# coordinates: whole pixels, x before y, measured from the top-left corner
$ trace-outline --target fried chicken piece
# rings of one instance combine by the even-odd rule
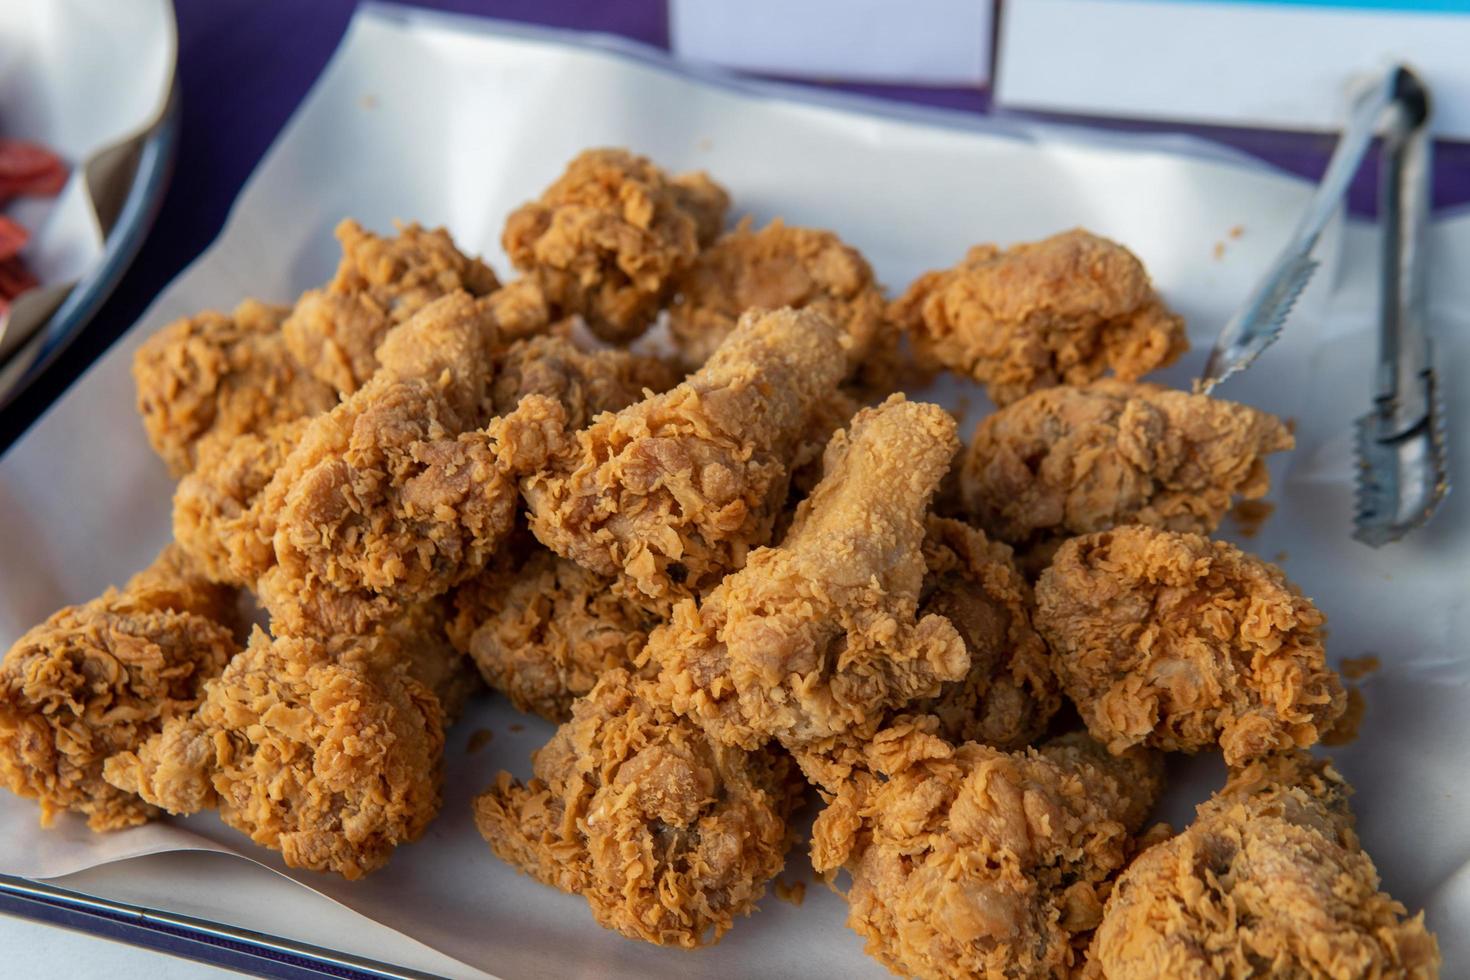
[[[455,614],[448,627],[455,647],[471,658],[488,685],[505,694],[519,711],[534,713],[559,724],[570,719],[573,700],[588,693],[602,675],[617,667],[637,673],[634,662],[658,620],[652,613],[612,592],[609,580],[539,547],[519,555],[507,556],[459,588],[454,598]]]
[[[304,292],[282,328],[290,353],[316,377],[347,396],[368,382],[378,367],[376,349],[393,327],[402,323],[433,301],[460,289],[476,297],[489,295],[501,287],[491,267],[460,252],[445,228],[426,230],[416,223],[397,225],[397,235],[388,239],[366,231],[350,218],[338,225],[335,233],[344,253],[334,277],[325,287]]]
[[[1221,541],[1140,526],[1127,526],[1067,541],[1038,583],[1036,627],[1051,647],[1064,691],[1076,704],[1093,735],[1115,751],[1141,743],[1172,751],[1195,752],[1219,742],[1228,764],[1237,765],[1270,752],[1314,744],[1346,708],[1340,678],[1326,665],[1321,633],[1324,617],[1276,567]]]
[[[713,587],[726,573],[743,565],[748,551],[766,543],[786,497],[792,462],[821,404],[835,389],[844,368],[838,331],[814,312],[784,310],[748,315],[704,367],[671,390],[595,420],[556,455],[549,467],[521,481],[534,533],[546,546],[598,574],[616,578],[624,595],[658,610]]]
[[[1219,524],[1235,496],[1257,499],[1270,489],[1265,455],[1292,448],[1295,440],[1278,418],[1247,406],[1157,386],[1108,379],[1082,387],[1057,387],[1038,391],[983,419],[959,470],[963,510],[992,535],[1023,549],[1045,549],[1066,537],[1137,523],[1178,531],[1210,534]]]
[[[675,608],[672,622],[652,633],[644,655],[659,666],[659,694],[676,710],[695,719],[717,741],[753,749],[774,738],[793,750],[867,731],[881,722],[884,710],[939,693],[941,683],[961,679],[970,665],[964,642],[943,616],[916,617],[925,570],[923,547],[927,507],[957,448],[954,420],[938,406],[907,402],[897,394],[879,407],[858,412],[849,430],[835,434],[825,454],[825,478],[802,505],[783,544],[753,552],[743,569],[729,576],[697,605],[688,600]]]
[[[445,730],[458,720],[470,698],[483,691],[484,685],[473,663],[451,641],[449,630],[453,608],[447,596],[440,596],[412,606],[368,636],[337,637],[328,639],[329,649],[348,659],[358,659],[377,669],[401,664],[409,676],[433,693],[438,700]]]
[[[379,349],[381,367],[370,383],[329,413],[312,421],[262,494],[261,528],[273,541],[276,564],[260,578],[257,589],[278,633],[360,633],[411,604],[440,594],[481,570],[514,524],[518,475],[541,465],[564,426],[564,413],[556,402],[534,394],[523,399],[515,412],[479,426],[490,383],[489,349],[497,336],[486,306],[460,291],[435,301],[389,335]]]
[[[263,491],[289,454],[300,441],[313,419],[301,418],[254,433],[246,433],[232,440],[201,447],[196,467],[179,481],[173,499],[173,531],[175,540],[213,581],[251,588],[274,563],[274,549],[268,534],[263,533],[259,502]]]
[[[964,642],[970,659],[970,670],[961,681],[945,684],[937,697],[913,702],[908,711],[934,715],[940,722],[939,734],[953,743],[972,741],[1004,749],[1020,749],[1040,737],[1060,705],[1059,686],[1050,662],[1050,652],[1032,624],[1035,597],[1013,563],[1009,547],[988,540],[982,531],[958,521],[930,516],[924,548],[927,570],[918,615],[939,615],[951,622]]]
[[[233,594],[200,580],[170,545],[148,569],[133,578],[122,591],[111,590],[85,604],[64,608],[22,636],[0,663],[0,782],[18,795],[39,800],[43,827],[66,810],[87,816],[92,831],[111,830],[143,823],[158,812],[141,800],[102,781],[104,759],[139,745],[172,717],[190,712],[200,700],[203,683],[221,671],[238,649],[231,627],[234,615]]]
[[[379,665],[372,654],[354,655],[350,639],[334,652],[324,640],[270,637],[257,628],[246,649],[219,676],[205,685],[203,701],[193,713],[174,717],[135,751],[118,753],[107,761],[103,775],[111,784],[173,814],[188,814],[214,807],[227,824],[249,835],[254,842],[280,851],[288,866],[339,873],[352,880],[384,865],[397,845],[418,838],[439,809],[444,739],[439,703],[432,693],[400,668]]]
[[[671,177],[645,158],[620,149],[591,149],[580,154],[538,200],[526,203],[508,217],[501,242],[516,267],[539,282],[556,316],[580,314],[594,333],[606,340],[626,343],[644,332],[672,290],[673,280],[720,231],[729,202],[726,192],[701,172]]]
[[[1179,835],[1144,852],[1116,882],[1091,948],[1089,970],[1103,980],[1162,977],[1242,977],[1323,978],[1400,977],[1430,980],[1440,973],[1438,942],[1425,926],[1422,912],[1409,918],[1404,906],[1379,889],[1379,877],[1370,857],[1360,847],[1345,800],[1350,789],[1330,764],[1297,752],[1255,764],[1233,775],[1224,790],[1199,807],[1196,822]]]
[[[749,309],[810,308],[844,331],[849,372],[875,376],[890,372],[898,337],[897,332],[885,319],[885,301],[869,265],[862,255],[829,231],[786,226],[779,218],[760,231],[752,231],[747,218],[735,230],[722,236],[677,277],[669,322],[672,338],[691,371],[704,363],[733,330],[739,317]]]
[[[976,245],[956,268],[923,274],[890,308],[890,317],[907,330],[920,356],[985,385],[991,400],[1001,407],[1039,389],[1060,384],[1084,384],[1110,371],[1127,382],[1171,363],[1189,348],[1182,319],[1162,304],[1138,258],[1121,245],[1079,229],[1003,250],[991,245]]]
[[[764,751],[748,752],[711,741],[697,726],[660,706],[648,687],[621,669],[612,669],[572,708],[572,717],[534,757],[535,778],[524,786],[502,771],[493,787],[474,801],[475,824],[499,858],[546,884],[585,897],[597,922],[628,937],[658,944],[690,948],[717,942],[739,915],[751,913],[769,881],[781,870],[791,838],[787,821],[799,792],[784,758]]]
[[[1013,977],[1065,977],[1079,964],[1088,934],[1098,924],[1111,877],[1124,867],[1134,846],[1133,838],[1162,786],[1162,761],[1141,748],[1116,758],[1076,737],[1012,753],[972,743],[956,746],[934,735],[935,719],[904,718],[877,736],[867,751],[872,772],[860,772],[836,793],[814,823],[812,843],[813,867],[830,877],[843,868],[850,873],[848,925],[866,939],[866,951],[897,974],[924,978]]]
[[[510,414],[527,394],[540,394],[559,402],[566,412],[568,430],[580,430],[604,412],[619,411],[645,398],[646,392],[662,393],[682,380],[683,374],[667,360],[614,349],[586,352],[564,336],[544,335],[514,342],[498,360],[491,396],[495,415]]]
[[[288,352],[280,327],[288,310],[247,299],[230,314],[208,311],[170,323],[147,340],[134,355],[132,370],[137,392],[137,403],[150,443],[176,478],[192,471],[202,445],[226,446],[241,436],[262,432],[273,425],[327,411],[338,401],[334,390],[313,378]]]

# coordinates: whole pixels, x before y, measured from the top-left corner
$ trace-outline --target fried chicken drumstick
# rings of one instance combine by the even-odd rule
[[[535,778],[524,786],[502,771],[495,786],[474,801],[475,819],[481,833],[499,857],[546,884],[585,897],[597,922],[630,938],[688,948],[715,942],[730,928],[735,917],[752,912],[768,881],[781,870],[791,838],[786,821],[800,792],[783,757],[765,751],[749,752],[712,741],[695,725],[660,706],[647,685],[619,668],[606,672],[590,693],[573,704],[572,717],[534,757]]]
[[[991,245],[976,245],[956,268],[923,274],[890,309],[890,316],[910,333],[919,356],[982,383],[996,405],[1003,406],[1043,387],[1090,382],[1109,371],[1128,382],[1174,362],[1188,347],[1182,319],[1168,310],[1150,284],[1142,263],[1123,246],[1079,229],[1003,250]]]
[[[624,595],[658,610],[713,587],[728,572],[743,565],[748,551],[766,543],[786,497],[791,471],[823,403],[833,398],[844,364],[838,331],[814,312],[783,310],[748,314],[707,364],[672,390],[593,421],[554,456],[548,467],[521,481],[534,533],[547,547],[600,575],[617,578]]]
[[[1321,978],[1399,977],[1431,980],[1439,975],[1440,959],[1436,939],[1425,927],[1422,913],[1408,918],[1404,906],[1379,889],[1379,877],[1371,859],[1359,846],[1347,800],[1350,789],[1329,763],[1295,752],[1256,762],[1233,775],[1224,789],[1199,807],[1196,822],[1178,836],[1147,849],[1120,877],[1106,906],[1091,949],[1088,975],[1104,980],[1142,980],[1157,977],[1244,977]]]
[[[1223,542],[1141,526],[1127,526],[1067,541],[1038,581],[1036,626],[1051,647],[1063,689],[1076,704],[1093,735],[1116,752],[1141,743],[1171,751],[1195,752],[1219,743],[1228,763],[1235,766],[1270,752],[1315,744],[1345,709],[1345,695],[1338,677],[1326,664],[1321,635],[1323,616],[1276,567]]]
[[[949,622],[938,615],[916,617],[926,567],[922,549],[928,505],[958,446],[953,418],[935,405],[908,402],[896,394],[879,408],[859,411],[848,430],[834,435],[825,453],[823,480],[802,505],[782,545],[753,552],[743,569],[729,576],[696,606],[691,600],[676,607],[672,622],[652,633],[645,655],[660,667],[660,694],[678,711],[696,719],[717,741],[751,748],[777,739],[789,748],[812,747],[826,740],[845,738],[880,721],[885,710],[939,692],[940,683],[963,678],[970,662],[963,642]]]

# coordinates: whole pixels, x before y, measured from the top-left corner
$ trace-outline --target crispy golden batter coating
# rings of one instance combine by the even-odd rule
[[[970,658],[970,670],[961,681],[945,684],[938,697],[917,701],[907,710],[937,716],[942,736],[954,743],[973,741],[1004,749],[1019,749],[1040,738],[1060,704],[1060,694],[1047,647],[1031,624],[1034,598],[1028,585],[1016,569],[1008,546],[987,540],[983,532],[958,521],[930,516],[924,548],[927,571],[918,615],[939,615],[948,620],[960,634]]]
[[[316,377],[348,396],[368,381],[379,366],[375,352],[389,331],[438,298],[462,290],[476,297],[489,295],[501,287],[492,269],[479,259],[466,256],[457,248],[445,228],[426,230],[416,223],[396,225],[398,233],[389,239],[367,231],[349,218],[335,229],[343,254],[334,278],[325,287],[304,292],[281,329],[292,355]]]
[[[611,581],[536,546],[519,555],[506,555],[455,592],[455,616],[448,626],[455,647],[470,657],[489,686],[505,694],[518,710],[535,713],[556,723],[570,720],[572,701],[590,691],[601,675],[617,667],[636,672],[634,661],[647,642],[648,633],[659,622],[653,614],[611,591]]]
[[[238,649],[229,622],[211,616],[234,617],[233,594],[202,581],[170,545],[150,568],[134,578],[122,591],[112,590],[82,605],[66,607],[19,638],[0,664],[0,782],[18,795],[39,800],[42,825],[49,825],[57,813],[69,811],[84,815],[95,832],[140,824],[158,812],[136,797],[106,784],[101,777],[105,758],[136,747],[173,717],[189,712],[198,704],[205,681],[219,673]]]
[[[850,372],[871,375],[890,373],[898,332],[885,319],[885,300],[868,263],[857,250],[845,244],[831,231],[786,226],[779,218],[760,231],[752,231],[747,218],[734,230],[721,237],[677,277],[669,322],[672,338],[691,371],[704,363],[734,329],[739,317],[749,309],[808,308],[821,314],[846,334],[846,354]]]
[[[671,292],[674,277],[694,260],[701,246],[717,236],[729,203],[726,192],[701,172],[670,177],[647,159],[620,149],[594,149],[581,153],[539,199],[526,203],[508,217],[501,242],[515,266],[539,283],[557,316],[580,314],[597,335],[609,341],[628,341],[643,333]]]
[[[781,870],[791,837],[786,823],[797,795],[784,758],[763,751],[752,753],[715,743],[691,723],[651,701],[647,684],[615,668],[573,706],[572,717],[534,757],[535,778],[524,786],[502,771],[495,786],[474,801],[478,829],[498,856],[548,885],[585,896],[596,921],[633,939],[690,948],[718,941],[738,916],[752,912],[768,881]]]
[[[173,499],[173,531],[175,540],[212,580],[250,588],[274,563],[274,551],[269,536],[262,531],[261,494],[313,420],[301,418],[254,433],[243,434],[231,440],[201,447],[196,467],[179,481]]]
[[[683,379],[682,372],[666,360],[613,349],[586,352],[564,336],[544,335],[514,342],[498,360],[491,393],[494,415],[510,414],[527,394],[539,394],[559,402],[567,413],[566,428],[579,431],[605,411],[618,411],[645,398],[645,392],[662,393]]]
[[[671,390],[596,420],[557,454],[550,467],[521,481],[535,535],[550,548],[600,575],[617,577],[625,595],[658,610],[706,590],[744,563],[747,552],[766,543],[786,497],[793,457],[806,438],[818,406],[833,393],[844,369],[838,331],[814,312],[784,310],[746,316],[706,366]]]
[[[280,327],[287,310],[246,299],[230,314],[209,311],[173,322],[149,338],[134,355],[132,370],[137,392],[137,405],[151,444],[176,478],[193,470],[201,445],[227,445],[241,435],[260,432],[276,424],[326,411],[338,402],[334,390],[313,378],[288,352]]]
[[[449,619],[453,611],[449,598],[441,596],[411,606],[372,633],[365,635],[329,638],[328,647],[335,655],[348,660],[358,660],[376,669],[401,665],[408,675],[433,693],[438,699],[445,729],[459,719],[469,698],[483,691],[484,685],[472,662],[454,646],[449,637]]]
[[[831,875],[843,868],[851,875],[848,925],[865,938],[867,951],[895,973],[926,978],[1011,977],[1068,977],[1079,964],[1088,933],[1098,924],[1110,878],[1126,864],[1136,832],[1162,786],[1162,760],[1142,749],[1117,759],[1074,738],[1013,753],[971,743],[955,746],[933,735],[934,720],[904,718],[875,739],[867,752],[873,772],[861,772],[841,788],[818,818],[813,830],[812,861],[817,871]]]
[[[110,783],[174,814],[216,808],[224,822],[249,835],[255,843],[279,850],[288,866],[337,872],[352,880],[385,864],[395,846],[420,836],[439,808],[444,740],[440,707],[433,694],[399,668],[380,667],[369,654],[357,659],[348,640],[335,652],[323,641],[293,638],[272,639],[257,628],[247,647],[218,677],[205,685],[204,700],[192,714],[176,715],[136,750],[108,759],[104,774]]]
[[[1107,379],[1082,387],[1055,387],[1036,392],[983,419],[959,470],[963,509],[990,534],[1020,548],[1046,547],[1061,538],[1106,530],[1121,524],[1140,523],[1177,531],[1211,533],[1237,496],[1259,499],[1270,487],[1264,456],[1293,447],[1294,439],[1280,419],[1248,406],[1146,384]]]
[[[1134,380],[1177,359],[1188,347],[1182,319],[1168,310],[1152,287],[1140,261],[1124,247],[1079,229],[1003,250],[991,245],[976,245],[956,268],[921,275],[890,308],[890,317],[908,331],[920,356],[984,384],[992,401],[1003,406],[1045,386],[1091,382],[1110,370],[1123,380]]]
[[[1172,751],[1193,752],[1220,743],[1228,763],[1234,766],[1269,752],[1314,744],[1344,710],[1345,698],[1339,678],[1325,663],[1321,634],[1323,616],[1276,567],[1223,542],[1141,526],[1127,526],[1067,541],[1038,583],[1036,626],[1051,647],[1064,691],[1076,704],[1093,735],[1115,751],[1141,743]]]
[[[1106,906],[1090,952],[1090,973],[1106,980],[1161,977],[1202,978],[1281,977],[1291,980],[1396,977],[1429,980],[1439,975],[1440,960],[1436,938],[1426,930],[1422,913],[1409,918],[1403,905],[1379,889],[1379,875],[1351,829],[1352,818],[1346,804],[1347,786],[1328,763],[1312,761],[1305,753],[1294,753],[1237,772],[1222,792],[1198,808],[1198,820],[1183,833],[1144,852],[1119,879]]]
[[[489,350],[497,335],[486,306],[461,292],[436,300],[391,334],[378,349],[382,367],[369,383],[334,410],[312,421],[262,494],[262,530],[272,537],[276,563],[257,583],[277,632],[328,634],[362,631],[408,605],[438,595],[478,572],[512,528],[518,499],[516,480],[521,473],[541,465],[562,431],[564,411],[552,400],[532,394],[512,413],[478,427],[490,380]]]
[[[754,551],[743,569],[729,576],[697,605],[686,601],[675,608],[673,621],[652,634],[644,655],[659,666],[659,696],[722,742],[753,749],[775,738],[793,750],[875,729],[886,710],[938,692],[942,682],[961,679],[970,665],[963,641],[941,616],[916,617],[925,566],[922,548],[928,505],[958,446],[953,419],[938,406],[908,402],[897,394],[879,407],[858,412],[849,430],[834,435],[825,455],[825,478],[802,505],[783,544]]]

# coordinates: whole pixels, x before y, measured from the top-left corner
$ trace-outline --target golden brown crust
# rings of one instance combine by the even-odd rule
[[[904,719],[875,738],[868,752],[872,772],[861,772],[840,788],[817,819],[812,836],[812,863],[820,873],[850,872],[848,925],[865,938],[867,952],[896,973],[926,978],[995,977],[1066,977],[1079,966],[1087,936],[1099,920],[1111,877],[1125,865],[1139,824],[1162,784],[1160,759],[1140,749],[1119,760],[1076,739],[1013,753],[971,743],[955,746],[933,735],[933,719]]]
[[[744,563],[747,552],[766,543],[786,497],[793,455],[805,439],[818,405],[835,389],[844,367],[837,330],[814,313],[788,310],[748,316],[705,367],[671,390],[594,421],[544,470],[523,479],[522,490],[530,507],[532,531],[549,548],[599,574],[616,577],[625,596],[665,611],[674,601],[702,593]]]
[[[1121,524],[1140,523],[1170,530],[1209,534],[1217,527],[1236,496],[1255,500],[1270,489],[1265,455],[1292,448],[1294,441],[1286,426],[1274,416],[1247,406],[1147,384],[1107,379],[1082,387],[1055,387],[1036,392],[983,419],[959,468],[963,511],[993,536],[1024,550],[1044,550],[1064,537],[1106,530]]]
[[[269,637],[257,629],[245,651],[205,687],[203,701],[193,713],[174,716],[138,750],[113,756],[104,768],[107,781],[173,813],[189,813],[216,807],[225,823],[249,835],[254,842],[280,851],[288,866],[337,872],[352,880],[385,864],[396,845],[418,838],[439,809],[444,737],[438,700],[400,668],[353,656],[350,641],[334,652],[320,640]]]
[[[956,268],[923,274],[890,309],[891,318],[909,332],[920,356],[984,384],[993,402],[1003,406],[1043,387],[1090,382],[1111,370],[1121,379],[1132,380],[1175,361],[1188,347],[1182,319],[1168,310],[1150,284],[1141,262],[1123,246],[1078,229],[1004,250],[991,245],[976,245]]]
[[[1403,905],[1379,890],[1378,873],[1352,832],[1346,785],[1326,762],[1315,762],[1303,752],[1257,763],[1233,777],[1224,790],[1199,808],[1197,820],[1183,833],[1144,852],[1119,879],[1106,906],[1090,952],[1090,970],[1104,980],[1164,977],[1207,978],[1281,977],[1290,980],[1398,977],[1428,980],[1438,976],[1440,961],[1436,938],[1425,929],[1422,912],[1410,919]]]
[[[825,454],[825,477],[799,509],[791,531],[780,546],[760,549],[697,605],[686,601],[675,608],[673,622],[652,633],[645,655],[660,667],[659,692],[676,710],[696,719],[715,739],[753,749],[775,738],[791,749],[811,748],[873,730],[889,709],[938,692],[941,683],[962,678],[969,665],[963,642],[949,623],[940,616],[916,617],[925,566],[922,548],[928,504],[958,445],[952,418],[937,406],[907,402],[898,394],[878,408],[858,412],[849,430],[835,434]]]
[[[747,218],[735,229],[717,240],[677,277],[669,323],[672,338],[691,371],[704,363],[733,330],[740,316],[750,309],[776,309],[784,307],[814,310],[843,331],[849,372],[871,377],[891,375],[898,333],[885,319],[885,302],[870,266],[860,253],[829,231],[787,226],[778,219],[759,231],[752,231]]]
[[[683,379],[683,373],[669,361],[616,349],[585,351],[564,336],[546,335],[516,341],[498,359],[491,394],[494,415],[510,414],[526,395],[539,394],[559,402],[566,413],[566,429],[579,431],[604,412],[617,412],[645,398],[647,393],[663,393]]]
[[[456,590],[450,634],[457,648],[473,660],[485,682],[508,697],[517,710],[532,712],[556,723],[569,720],[573,701],[589,692],[602,674],[617,667],[637,673],[634,663],[657,619],[647,611],[612,592],[611,581],[536,546],[522,555],[506,556]]]
[[[674,276],[693,261],[701,245],[713,240],[723,222],[729,196],[702,173],[671,177],[648,160],[620,149],[594,149],[579,154],[539,199],[523,205],[508,217],[501,242],[515,266],[539,283],[556,316],[580,314],[596,335],[611,341],[629,341],[644,331],[670,293]]]
[[[280,329],[287,310],[247,299],[230,314],[209,311],[171,323],[149,338],[134,355],[132,370],[137,392],[137,407],[152,445],[176,478],[192,471],[202,445],[228,446],[238,436],[262,432],[273,425],[326,411],[337,402],[334,390],[313,378],[289,353]]]
[[[495,786],[474,801],[476,826],[498,856],[548,885],[585,896],[596,921],[634,939],[689,948],[718,941],[738,916],[751,912],[769,880],[780,871],[791,836],[786,823],[795,798],[784,758],[765,752],[750,753],[712,741],[696,726],[650,700],[648,685],[615,668],[572,707],[572,718],[534,758],[536,777],[524,786],[502,771]]]
[[[1323,617],[1278,568],[1220,541],[1140,526],[1128,526],[1067,541],[1038,583],[1036,626],[1052,648],[1063,688],[1079,709],[1091,732],[1115,751],[1137,744],[1190,753],[1220,743],[1228,763],[1236,765],[1273,751],[1313,745],[1343,711],[1346,700],[1338,677],[1326,664],[1321,635]]]
[[[191,571],[171,545],[151,567],[133,578],[123,591],[108,590],[102,597],[61,610],[20,638],[0,663],[0,781],[14,793],[39,800],[43,826],[65,810],[85,815],[92,830],[110,830],[145,822],[158,812],[135,796],[108,785],[101,776],[106,757],[135,748],[172,718],[190,712],[200,700],[203,683],[220,672],[238,649],[230,622],[235,618],[233,593],[208,584]]]
[[[476,297],[487,296],[501,287],[494,273],[482,260],[463,255],[444,228],[426,230],[416,223],[397,224],[397,234],[386,238],[367,231],[349,218],[335,229],[343,254],[334,278],[325,287],[304,292],[283,325],[283,335],[292,355],[316,377],[347,396],[369,381],[378,366],[376,351],[388,332],[440,297],[462,290]]]

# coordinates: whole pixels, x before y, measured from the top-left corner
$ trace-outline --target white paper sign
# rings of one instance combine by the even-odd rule
[[[345,214],[382,229],[396,216],[446,224],[462,245],[507,269],[496,243],[505,214],[546,185],[585,146],[632,145],[672,169],[706,168],[729,187],[737,212],[832,228],[867,255],[892,291],[924,270],[953,264],[973,242],[1030,240],[1080,223],[1128,244],[1144,258],[1168,300],[1188,316],[1196,350],[1163,379],[1182,386],[1201,367],[1210,339],[1284,241],[1312,189],[1297,180],[1206,154],[1161,153],[1156,142],[1089,142],[1042,127],[989,133],[969,120],[943,125],[865,114],[682,77],[640,53],[564,45],[542,33],[374,6],[357,16],[337,56],[244,190],[220,239],[162,295],[146,315],[0,462],[0,649],[59,606],[91,597],[146,563],[168,537],[171,483],[134,417],[129,359],[140,342],[167,320],[208,307],[229,308],[246,295],[284,301],[329,276],[336,257],[330,229]],[[1371,375],[1373,250],[1359,229],[1347,238],[1336,295],[1333,257],[1342,237],[1329,234],[1324,268],[1280,344],[1221,393],[1296,419],[1299,449],[1274,465],[1276,514],[1246,546],[1269,557],[1286,551],[1285,568],[1330,615],[1333,658],[1378,653],[1384,668],[1365,683],[1368,711],[1360,740],[1334,754],[1358,790],[1360,830],[1390,889],[1411,906],[1426,906],[1445,946],[1449,977],[1470,971],[1459,923],[1470,920],[1464,745],[1470,742],[1465,636],[1470,634],[1470,494],[1454,495],[1431,530],[1376,553],[1348,539],[1351,492],[1350,418],[1366,409]],[[496,860],[474,830],[468,803],[503,767],[521,773],[551,727],[487,698],[450,733],[445,809],[422,840],[399,850],[386,868],[358,882],[292,870],[207,814],[98,837],[73,818],[41,831],[33,804],[0,792],[0,873],[50,877],[124,858],[186,848],[213,849],[256,861],[451,956],[502,977],[887,977],[845,925],[842,900],[813,883],[801,908],[769,897],[716,947],[692,954],[628,941],[595,925],[582,900],[539,885]],[[1470,378],[1470,299],[1462,276],[1438,297],[1444,369]],[[1179,822],[1219,777],[1208,765],[1182,768],[1163,810]],[[149,859],[130,862],[141,895],[168,904],[174,871]],[[1464,261],[1470,230],[1438,230],[1439,280]],[[984,402],[971,387],[947,381],[925,395],[952,404],[971,398],[970,430]],[[1470,432],[1470,386],[1452,390],[1451,426]],[[810,878],[805,848],[796,846],[783,879]],[[480,727],[495,736],[474,755],[466,744]],[[1456,454],[1456,480],[1469,487],[1465,453]],[[230,918],[231,896],[219,895],[218,916]],[[315,939],[352,947],[350,934]]]
[[[1300,130],[1340,130],[1351,83],[1396,61],[1406,61],[1425,79],[1435,99],[1434,131],[1448,138],[1470,139],[1470,3],[1456,0],[1007,0],[1002,19],[996,83],[996,102],[1009,107],[1079,114],[1174,120]]]
[[[991,45],[992,8],[991,0],[669,0],[671,49],[681,58],[739,69],[792,77],[951,86],[981,86],[988,80]]]

